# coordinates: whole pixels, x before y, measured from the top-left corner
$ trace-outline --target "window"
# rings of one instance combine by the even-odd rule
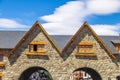
[[[28,46],[29,48],[29,52],[25,53],[28,55],[46,55],[45,52],[46,52],[45,48],[46,42],[31,42],[31,44],[30,42]]]
[[[33,45],[33,51],[37,51],[38,45]]]
[[[0,62],[4,61],[3,60],[3,55],[0,55]]]
[[[94,52],[93,47],[93,43],[91,42],[80,42],[77,47],[78,49],[77,48],[78,51],[76,52],[81,53],[93,53]]]
[[[45,45],[44,44],[40,44],[36,45],[37,44],[33,45],[30,44],[29,47],[29,52],[45,52]]]
[[[111,41],[115,47],[116,51],[118,51],[120,54],[120,40],[113,40]]]
[[[4,54],[3,56],[4,52],[2,51],[0,55],[0,67],[3,67],[4,65],[3,60]]]
[[[116,52],[117,50],[120,54],[120,43],[119,45],[115,45],[116,48]]]
[[[81,42],[79,43],[78,43],[77,47],[77,51],[76,55],[79,56],[96,56],[96,54],[94,54],[94,48],[93,47],[94,43],[92,42]]]
[[[0,66],[3,67],[4,65],[3,60],[3,56],[5,55],[0,55]]]
[[[2,76],[4,76],[4,74],[0,73],[0,80],[2,80]]]
[[[43,42],[31,42],[29,45],[29,52],[45,52],[45,44],[47,43]]]
[[[4,50],[0,50],[0,55],[2,55],[6,52]]]
[[[80,45],[82,46],[78,45],[78,53],[93,53],[93,46],[92,45],[90,46]]]

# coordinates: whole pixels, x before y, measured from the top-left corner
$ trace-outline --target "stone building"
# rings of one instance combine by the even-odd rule
[[[0,31],[0,61],[1,59],[0,66],[0,74],[1,80],[119,80],[120,70],[119,54],[120,50],[120,36],[98,36],[86,21],[75,34],[76,35],[49,35],[38,21],[35,22],[35,23],[29,31]]]

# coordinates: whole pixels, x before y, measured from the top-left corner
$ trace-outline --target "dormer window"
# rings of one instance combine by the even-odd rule
[[[95,43],[91,42],[79,42],[77,46],[77,51],[76,56],[96,56],[96,54],[94,54],[93,44]]]
[[[25,53],[28,55],[46,55],[46,51],[45,48],[46,42],[31,42],[31,44],[30,42],[28,46],[29,48],[29,52]]]
[[[113,45],[114,44],[116,51],[118,51],[120,54],[120,40],[112,40]]]
[[[117,44],[115,45],[116,51],[118,51],[120,54],[120,43],[118,46]]]

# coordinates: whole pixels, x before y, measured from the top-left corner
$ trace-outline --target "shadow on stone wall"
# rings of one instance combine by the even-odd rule
[[[33,56],[30,55],[26,56],[30,59],[40,59],[45,60],[49,60],[49,57],[47,56],[35,56],[31,55]]]

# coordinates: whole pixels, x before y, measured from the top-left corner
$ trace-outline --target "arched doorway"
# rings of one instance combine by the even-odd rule
[[[80,68],[75,70],[75,72],[74,70],[71,76],[70,75],[70,80],[102,80],[101,75],[100,77],[99,73],[94,70],[90,68],[84,67],[85,68]]]
[[[50,74],[46,69],[39,67],[32,67],[30,68],[29,68],[22,73],[19,79],[20,80],[53,80]]]
[[[120,76],[118,76],[117,75],[116,80],[120,80]]]

